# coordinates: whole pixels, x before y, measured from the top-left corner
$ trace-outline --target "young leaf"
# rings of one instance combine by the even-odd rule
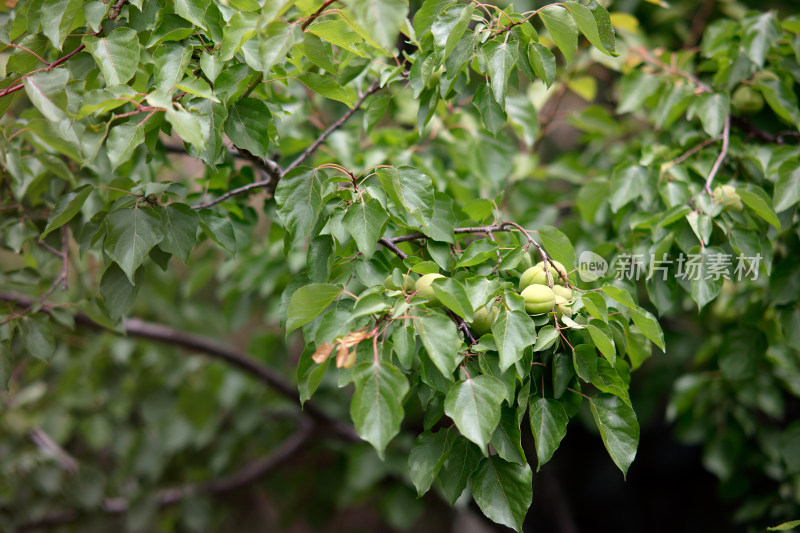
[[[480,375],[454,384],[445,398],[445,412],[455,423],[462,435],[478,445],[485,455],[488,443],[500,420],[500,407],[505,397],[505,388],[500,380],[494,377],[486,375]]]
[[[269,127],[272,120],[272,116],[265,102],[254,98],[243,98],[230,107],[225,125],[225,133],[238,148],[244,149],[261,158],[268,158],[270,137],[269,132]]]
[[[488,72],[491,82],[491,86],[495,101],[502,107],[505,105],[505,98],[508,87],[508,80],[511,72],[517,60],[518,48],[513,44],[506,41],[493,40],[485,44],[481,49],[487,63]]]
[[[586,37],[589,42],[601,51],[612,56],[613,48],[610,50],[606,49],[607,40],[604,40],[601,36],[595,16],[596,16],[588,7],[576,2],[565,2],[564,6],[568,9],[581,33]],[[611,27],[610,20],[608,27]],[[613,35],[611,41],[613,44]]]
[[[635,457],[639,439],[639,427],[636,415],[632,408],[621,399],[613,395],[604,393],[591,399],[590,408],[606,449],[614,462],[626,476],[629,467]]]
[[[364,28],[368,28],[371,34],[379,45],[387,49],[392,49],[395,45],[400,28],[404,23],[409,12],[407,0],[356,0],[353,7],[358,23]]]
[[[537,471],[550,459],[567,432],[568,416],[562,404],[555,399],[533,396],[530,401],[529,408],[529,416],[532,433],[534,437],[538,460]]]
[[[294,292],[291,297],[289,302],[286,326],[286,334],[311,321],[333,302],[341,293],[341,288],[335,285],[313,283],[301,287]]]
[[[316,224],[318,218],[322,208],[322,176],[318,170],[307,167],[297,167],[282,177],[278,183],[275,193],[275,199],[281,220],[295,243],[309,233]]]
[[[771,205],[771,201],[764,191],[758,187],[749,184],[748,186],[738,187],[736,191],[743,203],[751,209],[760,217],[780,231],[781,227],[780,223]]]
[[[472,492],[476,502],[485,515],[496,523],[502,524],[521,532],[524,519],[532,502],[532,471],[527,463],[522,466],[507,462],[496,456],[491,456],[484,459],[472,479]]]
[[[447,8],[439,14],[430,27],[433,38],[434,48],[441,61],[447,59],[456,47],[467,29],[474,11],[474,4],[469,3],[467,4],[456,4]]]
[[[556,44],[563,54],[567,61],[571,61],[577,49],[577,45],[578,29],[573,19],[564,7],[560,5],[550,5],[541,9],[538,13],[542,21]]]
[[[538,43],[531,43],[528,49],[528,59],[535,73],[545,84],[549,88],[554,81],[556,72],[556,61],[554,55],[549,49]]]
[[[506,113],[503,109],[492,96],[488,86],[481,84],[475,92],[472,101],[479,112],[486,127],[495,137],[506,124],[508,119]]]
[[[634,323],[644,335],[660,348],[663,352],[665,351],[664,336],[660,326],[656,318],[649,312],[642,308],[632,309],[628,311]]]
[[[83,4],[82,0],[45,0],[42,5],[42,33],[49,38],[55,48],[61,50],[64,41],[68,35],[74,24]]]
[[[379,361],[367,362],[355,367],[355,392],[351,402],[350,413],[359,436],[373,445],[381,459],[383,459],[385,447],[398,432],[404,416],[403,401],[409,389],[408,379],[400,370],[390,364]]]
[[[435,294],[443,305],[451,310],[459,316],[470,322],[473,320],[473,313],[471,305],[463,285],[457,280],[453,278],[441,278],[433,281],[432,286]]]
[[[160,209],[164,232],[164,238],[158,245],[163,251],[178,256],[183,263],[187,262],[190,253],[195,244],[199,220],[197,213],[186,204],[178,203],[172,203]]]
[[[339,85],[332,77],[318,74],[311,72],[307,72],[296,78],[310,89],[329,99],[341,102],[352,108],[357,100],[357,95],[355,91],[352,87]]]
[[[133,123],[126,123],[113,127],[110,132],[106,144],[107,155],[110,161],[112,169],[115,169],[130,159],[137,147],[145,142],[144,128]]]

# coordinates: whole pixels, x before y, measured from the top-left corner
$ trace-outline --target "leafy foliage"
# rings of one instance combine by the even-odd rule
[[[657,318],[698,310],[711,334],[689,373],[677,380],[668,413],[680,434],[707,442],[705,465],[724,481],[733,479],[743,441],[757,442],[762,470],[788,487],[798,484],[796,425],[783,428],[785,396],[800,397],[796,263],[799,191],[798,19],[769,12],[722,18],[708,25],[698,49],[653,53],[634,18],[590,2],[567,1],[519,13],[491,5],[431,0],[410,7],[404,0],[302,2],[118,0],[113,2],[21,2],[1,15],[2,190],[0,276],[8,308],[0,321],[1,366],[9,471],[16,481],[1,492],[0,525],[10,530],[63,508],[128,510],[127,529],[148,530],[171,493],[164,483],[195,483],[184,494],[205,498],[230,486],[197,478],[198,464],[217,477],[272,449],[279,464],[314,432],[369,442],[386,465],[377,471],[409,479],[419,496],[433,488],[452,504],[466,493],[489,519],[520,531],[532,499],[532,472],[522,434],[532,434],[539,470],[556,452],[573,418],[592,424],[613,461],[626,476],[637,452],[640,427],[630,386],[654,346],[665,352],[671,345]],[[520,291],[520,275],[541,259],[549,291],[557,285],[571,296],[541,312],[529,312]],[[584,99],[568,120],[582,135],[581,150],[549,154],[547,136],[566,91]],[[295,375],[304,409],[296,436],[272,435],[261,426],[262,400],[271,412],[297,403],[295,390],[275,369]],[[661,259],[682,253],[700,258],[699,279],[654,275]],[[232,366],[161,357],[169,349],[134,343],[133,336],[204,352]],[[740,266],[761,277],[735,284],[711,263],[723,253],[749,257]],[[585,282],[577,252],[591,249],[613,265],[604,276]],[[620,84],[616,109],[596,96],[595,68]],[[191,513],[198,504],[187,496],[180,519],[189,530],[209,530],[214,520]],[[237,332],[251,329],[250,357],[178,327],[242,344]],[[641,279],[619,279],[617,264],[633,253],[645,258]],[[101,451],[117,469],[89,466],[70,476],[73,453],[88,461]],[[787,519],[796,506],[774,489],[771,518]],[[563,195],[575,204],[576,214],[563,217],[555,206]],[[285,399],[277,399],[236,372],[247,371]],[[40,503],[57,490],[69,496],[53,509]],[[718,427],[698,423],[713,417],[729,422]],[[47,402],[49,393],[63,396],[62,406]],[[406,469],[389,471],[397,456]],[[35,449],[20,443],[34,434]],[[84,327],[99,331],[82,341]]]

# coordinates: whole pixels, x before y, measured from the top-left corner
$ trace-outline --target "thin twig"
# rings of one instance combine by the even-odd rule
[[[728,152],[730,132],[730,116],[726,116],[722,133],[722,147],[720,153],[715,162],[705,182],[704,190],[711,196],[711,188],[710,188],[714,178],[718,172],[726,157]]]
[[[305,31],[308,26],[317,18],[333,3],[338,0],[326,0],[320,7],[319,9],[309,16],[307,20],[302,24],[301,29]]]
[[[672,75],[683,78],[690,81],[695,84],[700,92],[707,93],[712,93],[713,89],[694,75],[681,70],[671,65],[665,63],[656,58],[644,47],[638,47],[632,48],[632,51],[646,62]]]

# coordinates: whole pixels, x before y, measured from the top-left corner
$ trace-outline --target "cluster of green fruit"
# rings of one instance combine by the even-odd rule
[[[572,311],[569,307],[574,293],[565,283],[567,272],[564,266],[559,261],[554,261],[545,268],[545,262],[542,261],[524,271],[519,281],[519,291],[525,302],[525,309],[530,314],[542,314],[555,310],[558,315],[572,316]],[[407,292],[414,290],[416,294],[428,300],[428,305],[441,305],[440,301],[431,285],[435,279],[444,278],[442,274],[433,273],[423,275],[415,282],[407,275],[402,276],[402,286],[392,279],[391,275],[386,278],[384,285],[389,289]],[[471,326],[472,330],[479,335],[489,333],[492,325],[499,311],[499,306],[493,305],[491,310],[486,306],[475,312]],[[548,279],[548,270],[552,284]]]

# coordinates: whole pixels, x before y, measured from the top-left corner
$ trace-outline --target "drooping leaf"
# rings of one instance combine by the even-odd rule
[[[160,209],[164,230],[164,239],[157,245],[165,252],[176,255],[186,264],[190,253],[195,244],[199,220],[197,213],[185,204],[173,203]]]
[[[592,398],[590,405],[591,411],[605,446],[614,463],[618,466],[625,476],[635,457],[639,439],[639,427],[636,415],[632,408],[621,399],[613,395],[604,393]]]
[[[403,402],[409,388],[408,380],[402,372],[391,364],[379,361],[359,364],[354,370],[355,380],[355,392],[352,398],[350,412],[358,435],[372,445],[383,460],[385,447],[400,430],[400,425],[404,417]]]
[[[261,158],[267,158],[269,150],[270,137],[269,132],[269,126],[272,120],[272,116],[266,104],[261,100],[253,98],[243,98],[232,105],[228,111],[228,118],[225,124],[225,133],[237,147],[242,148]]]
[[[359,24],[364,28],[368,28],[370,33],[379,45],[387,49],[394,48],[399,31],[408,14],[408,0],[356,0],[353,7]]]
[[[471,442],[462,436],[456,435],[451,451],[444,463],[437,479],[449,503],[454,504],[464,491],[470,477],[478,466],[482,457],[480,449]]]
[[[521,430],[518,418],[517,409],[503,404],[501,411],[500,421],[490,441],[491,446],[495,449],[500,457],[509,462],[527,466],[527,462],[521,442]]]
[[[529,404],[529,416],[532,433],[534,437],[538,460],[537,471],[548,461],[559,446],[567,431],[568,416],[562,404],[557,400],[550,398],[532,397]]]
[[[51,210],[45,230],[42,232],[41,239],[43,239],[51,232],[67,223],[78,213],[88,197],[94,189],[91,185],[83,185],[62,197],[57,201],[55,207]]]
[[[42,32],[48,37],[55,48],[61,50],[63,42],[73,28],[77,17],[81,11],[82,4],[82,0],[45,0],[42,4]]]
[[[554,56],[549,49],[538,43],[531,43],[528,49],[528,58],[535,74],[543,81],[547,87],[551,86],[555,79],[556,69],[556,61]]]
[[[474,11],[474,4],[470,3],[468,4],[455,4],[442,10],[435,19],[430,27],[433,38],[434,47],[441,60],[445,60],[454,50],[467,29]]]
[[[640,308],[635,309],[631,308],[629,313],[634,323],[644,335],[660,348],[662,352],[665,351],[664,336],[660,326],[656,318],[650,313],[644,309]]]
[[[384,226],[388,219],[388,215],[378,201],[372,198],[367,198],[362,201],[351,204],[341,222],[356,242],[359,250],[366,258],[370,258],[375,252],[378,240],[382,234]]]
[[[505,397],[505,388],[500,380],[492,376],[480,375],[473,378],[468,378],[453,385],[446,397],[444,406],[445,412],[455,423],[461,434],[479,446],[482,451],[486,453],[488,443],[500,420],[500,406]]]
[[[137,32],[130,28],[117,28],[105,37],[85,36],[82,41],[99,66],[107,85],[111,86],[126,83],[132,78],[138,69],[140,56],[140,47]]]
[[[296,168],[285,175],[279,181],[275,191],[275,198],[280,218],[294,242],[306,236],[316,224],[318,218],[322,208],[322,198],[323,176],[318,170],[302,166]]]
[[[423,495],[428,491],[448,457],[455,440],[455,431],[451,429],[441,429],[437,432],[425,431],[416,438],[409,453],[408,464],[410,478],[417,490],[418,497]]]
[[[522,466],[507,462],[496,456],[491,456],[484,459],[472,479],[472,492],[476,502],[485,515],[496,523],[502,524],[521,532],[524,519],[532,502],[532,471],[527,463]]]
[[[542,21],[556,44],[563,54],[567,61],[571,61],[577,50],[577,45],[578,29],[573,19],[565,8],[560,5],[549,5],[539,11],[538,13]]]
[[[493,40],[485,44],[481,49],[486,61],[492,89],[495,101],[502,107],[505,105],[505,99],[508,87],[508,80],[513,68],[517,61],[518,48],[514,45],[506,41]]]
[[[126,123],[113,127],[110,132],[106,144],[107,153],[113,170],[129,160],[138,146],[145,142],[144,128],[133,123]]]
[[[462,357],[458,354],[459,339],[455,324],[442,313],[433,313],[414,320],[414,324],[430,358],[446,379],[452,381],[452,375]]]

